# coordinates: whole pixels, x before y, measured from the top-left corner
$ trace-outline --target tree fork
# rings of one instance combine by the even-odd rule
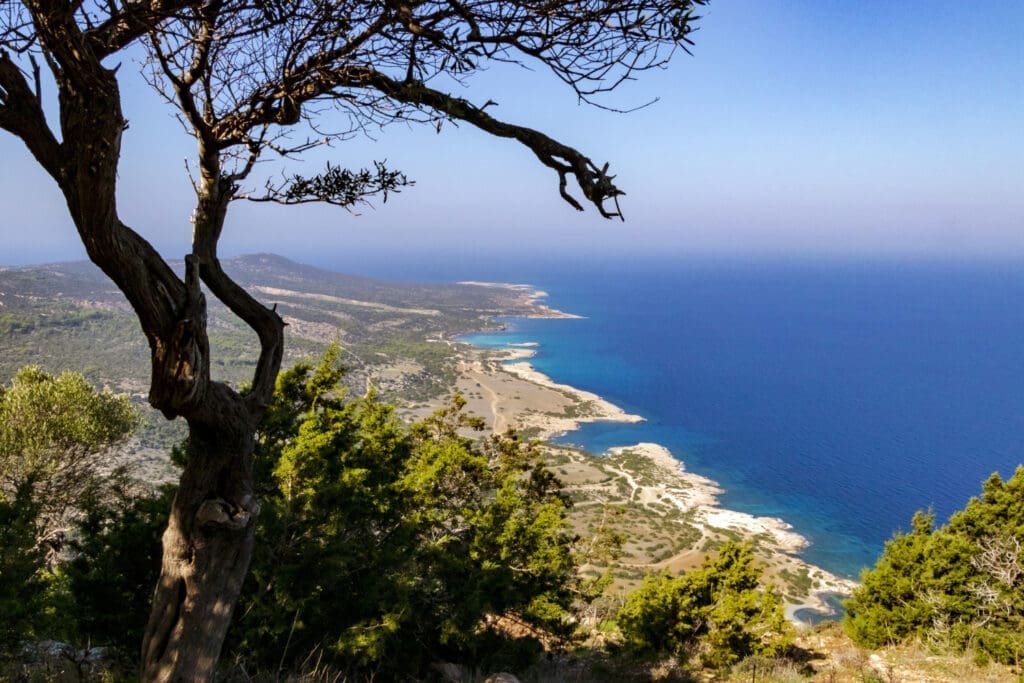
[[[259,505],[254,498],[253,457],[256,430],[282,361],[283,320],[241,289],[221,268],[215,252],[232,189],[230,182],[220,176],[216,154],[204,155],[204,174],[194,218],[193,252],[185,258],[185,301],[171,335],[159,354],[155,348],[150,402],[170,417],[183,414],[189,425],[186,461],[164,539],[161,572],[142,646],[142,678],[148,681],[206,680],[213,677],[220,650],[252,556]],[[250,391],[245,397],[224,384],[210,380],[205,301],[200,282],[259,334],[261,352]]]
[[[258,503],[253,499],[252,462],[256,426],[280,364],[283,324],[278,317],[247,296],[241,305],[237,287],[221,269],[215,255],[215,237],[187,257],[184,283],[144,239],[122,223],[116,213],[116,184],[121,132],[125,128],[115,73],[85,59],[61,68],[57,77],[64,144],[59,146],[59,165],[50,165],[90,258],[120,287],[137,314],[151,349],[150,404],[170,419],[182,415],[189,423],[188,459],[163,539],[163,558],[149,622],[143,638],[141,676],[146,681],[188,681],[212,679],[224,638],[252,556]],[[199,282],[204,281],[233,310],[245,307],[249,319],[260,321],[261,358],[254,381],[262,390],[257,400],[239,395],[227,386],[210,380],[205,300]],[[50,159],[54,151],[44,143],[52,137],[33,107],[16,112],[23,120],[44,128],[35,137]],[[211,218],[218,236],[225,213],[217,210]],[[6,82],[17,83],[19,74],[6,71]]]

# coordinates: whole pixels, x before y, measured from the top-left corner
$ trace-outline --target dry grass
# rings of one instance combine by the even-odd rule
[[[804,680],[825,681],[831,683],[938,683],[947,682],[970,683],[1024,683],[1024,673],[1020,668],[994,664],[980,665],[975,663],[973,653],[940,654],[930,650],[921,643],[915,642],[871,652],[855,645],[846,635],[839,623],[826,623],[800,634],[795,644],[799,651]],[[759,676],[757,681],[791,681],[788,673],[781,677]],[[727,680],[739,681],[752,680],[750,675],[737,673]]]

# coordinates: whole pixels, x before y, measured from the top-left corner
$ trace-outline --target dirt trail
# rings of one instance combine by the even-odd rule
[[[509,424],[508,420],[503,413],[499,411],[500,400],[498,395],[489,384],[485,383],[480,384],[481,393],[486,394],[493,419],[493,433],[502,433],[508,428]]]

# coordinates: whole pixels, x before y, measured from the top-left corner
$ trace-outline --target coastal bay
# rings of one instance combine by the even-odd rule
[[[469,338],[487,348],[535,342],[531,366],[558,381],[590,391],[647,420],[639,423],[589,422],[555,441],[599,453],[616,446],[645,442],[661,443],[688,466],[722,485],[721,505],[758,516],[783,518],[811,543],[800,554],[809,562],[845,578],[856,579],[863,568],[871,566],[892,534],[908,530],[915,511],[932,509],[940,522],[962,507],[994,471],[1008,478],[1021,461],[1024,424],[1020,387],[1024,385],[1024,312],[1012,303],[1024,297],[1024,270],[1012,264],[854,261],[839,263],[774,260],[707,260],[651,257],[640,260],[518,263],[501,272],[491,263],[480,265],[517,281],[529,281],[550,294],[549,304],[583,317],[575,320],[502,319],[501,330]]]
[[[807,562],[799,554],[809,543],[784,520],[723,508],[719,499],[724,490],[714,481],[691,471],[664,446],[647,442],[622,445],[597,454],[550,442],[588,423],[598,422],[639,423],[645,418],[631,414],[594,393],[556,382],[529,363],[537,349],[532,343],[526,342],[503,348],[479,348],[467,343],[452,343],[458,369],[456,388],[467,400],[467,410],[484,418],[490,431],[501,432],[511,427],[543,442],[548,464],[558,474],[574,504],[571,517],[576,533],[585,538],[601,529],[620,532],[625,540],[616,567],[616,579],[611,592],[624,595],[648,573],[667,569],[674,573],[697,567],[726,540],[749,541],[766,570],[766,582],[775,586],[785,600],[787,614],[792,620],[809,613],[816,615],[833,613],[828,594],[849,594],[855,583]],[[411,418],[430,412],[425,405],[405,415]],[[595,566],[584,569],[595,574],[607,568]]]

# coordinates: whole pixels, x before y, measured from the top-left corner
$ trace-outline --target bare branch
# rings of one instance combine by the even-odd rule
[[[200,273],[203,281],[218,299],[255,331],[260,341],[261,350],[254,373],[253,384],[247,396],[247,404],[252,415],[260,416],[269,404],[283,356],[284,342],[284,321],[276,311],[263,305],[225,273],[211,245],[198,245],[201,257]]]
[[[399,121],[433,122],[462,119],[494,135],[515,139],[530,148],[541,162],[558,173],[560,196],[578,211],[584,206],[568,190],[568,176],[573,175],[584,196],[605,217],[623,217],[617,199],[622,194],[607,169],[575,150],[532,129],[496,120],[460,97],[427,86],[439,74],[459,80],[489,60],[518,63],[535,62],[550,69],[584,100],[614,111],[630,111],[601,104],[593,99],[646,70],[663,66],[678,48],[688,50],[703,0],[590,0],[584,3],[557,1],[539,7],[523,2],[496,3],[485,0],[440,0],[412,3],[395,0],[381,4],[324,2],[266,3],[254,7],[223,0],[216,8],[186,12],[160,28],[160,42],[153,38],[170,85],[177,91],[199,79],[204,87],[184,107],[191,121],[200,113],[206,142],[235,157],[239,170],[251,169],[253,150],[266,149],[286,153],[304,152],[305,146],[287,143],[288,130],[303,123],[315,127],[316,102],[329,102],[350,118],[350,132]],[[278,202],[281,193],[268,192],[262,199]],[[173,78],[165,63],[175,63]]]
[[[1009,589],[1014,588],[1018,580],[1024,573],[1024,557],[1021,553],[1020,541],[1014,536],[987,536],[978,540],[977,544],[980,552],[971,558],[971,565],[977,570],[992,577]]]
[[[422,107],[427,107],[449,118],[463,120],[495,136],[514,139],[531,149],[541,163],[556,171],[559,177],[559,191],[563,199],[579,211],[583,210],[582,205],[566,191],[566,179],[569,174],[574,175],[584,197],[592,203],[605,218],[623,217],[616,197],[626,194],[613,184],[614,176],[608,174],[608,163],[600,168],[591,160],[576,150],[532,129],[500,121],[465,100],[419,84],[399,83],[371,69],[364,69],[359,74],[360,80],[398,101]],[[605,202],[611,200],[615,205],[615,211],[605,208]]]
[[[146,1],[126,2],[117,7],[111,2],[109,14],[99,23],[87,26],[86,37],[98,58],[102,59],[119,51],[148,34],[156,25],[184,9],[191,7],[199,8],[205,4],[194,0],[152,0]]]

